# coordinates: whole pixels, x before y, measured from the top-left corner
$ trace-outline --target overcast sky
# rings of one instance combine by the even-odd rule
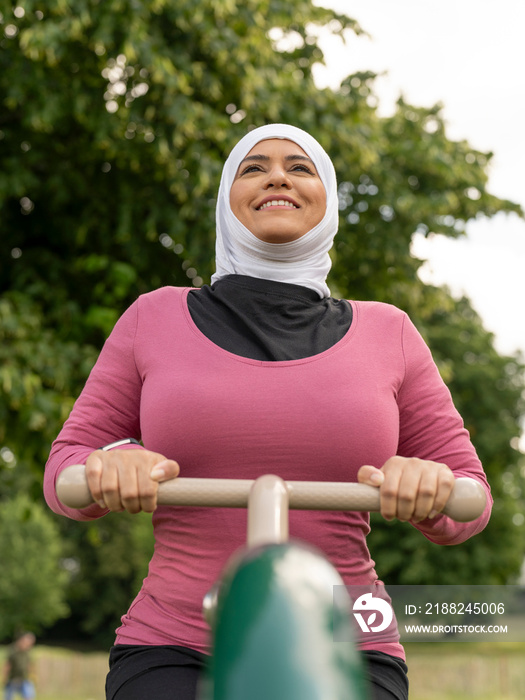
[[[525,79],[523,74],[525,65],[525,0],[442,0],[438,2],[427,0],[318,0],[318,4],[332,7],[358,20],[372,38],[357,38],[349,32],[346,46],[332,37],[322,45],[329,66],[315,73],[318,84],[336,87],[344,76],[359,70],[372,70],[383,75],[376,80],[376,93],[380,99],[380,113],[389,114],[400,94],[416,106],[427,106],[442,102],[449,139],[466,139],[477,149],[494,153],[490,174],[490,190],[493,194],[518,202],[525,208]],[[424,274],[428,281],[448,284],[454,293],[467,293],[488,329],[496,333],[496,345],[501,352],[525,351],[525,222],[514,215],[469,222],[467,238],[452,240],[436,235],[432,241],[416,240],[414,250],[417,256],[428,260]]]

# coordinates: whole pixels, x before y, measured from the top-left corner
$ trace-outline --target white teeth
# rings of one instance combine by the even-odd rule
[[[265,208],[273,206],[286,206],[292,208],[298,208],[292,202],[285,200],[273,200],[266,202],[259,207],[259,210],[265,209]]]

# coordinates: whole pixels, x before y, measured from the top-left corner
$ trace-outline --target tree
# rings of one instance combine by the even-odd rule
[[[31,489],[30,466],[40,472],[49,451],[49,445],[56,435],[56,427],[65,420],[73,404],[73,398],[69,393],[72,387],[84,381],[96,357],[96,350],[91,346],[56,336],[47,324],[41,307],[31,295],[21,291],[9,290],[0,297],[0,444],[4,448],[0,452],[0,466],[5,466],[0,472],[1,497],[5,498],[17,492],[24,485],[24,490]],[[25,469],[24,483],[20,482],[20,469]],[[15,470],[16,462],[22,467]],[[41,489],[38,484],[38,496]]]
[[[0,559],[2,563],[2,575],[0,579],[0,639],[12,638],[16,632],[25,629],[38,631],[54,622],[68,612],[64,596],[67,573],[61,566],[62,543],[57,526],[42,505],[33,503],[24,493],[0,505]]]
[[[75,639],[79,634],[106,649],[114,642],[114,631],[120,623],[120,618],[131,603],[147,574],[149,561],[153,552],[153,533],[150,516],[146,514],[132,515],[120,512],[89,523],[69,522],[63,544],[64,550],[63,563],[70,575],[65,592],[70,611],[68,618],[59,620],[53,631],[53,637],[61,639]]]
[[[447,138],[440,107],[422,109],[400,101],[393,117],[379,118],[375,105],[373,73],[350,75],[337,91],[316,89],[311,68],[323,58],[316,37],[320,25],[341,36],[345,29],[362,30],[353,19],[313,5],[309,0],[179,0],[49,0],[44,8],[35,0],[26,0],[23,6],[2,7],[0,49],[0,201],[2,226],[0,268],[0,481],[11,498],[15,473],[1,455],[16,458],[17,470],[39,490],[45,456],[115,319],[137,295],[162,285],[207,282],[213,269],[215,200],[222,163],[232,144],[251,127],[274,121],[292,122],[316,135],[334,160],[339,182],[341,225],[334,249],[330,284],[335,295],[392,302],[407,310],[430,343],[483,456],[503,506],[492,534],[478,536],[471,544],[478,580],[498,570],[499,581],[517,572],[517,557],[493,545],[499,535],[517,553],[523,526],[509,524],[517,506],[517,491],[504,498],[511,473],[515,489],[519,487],[519,452],[506,448],[517,432],[524,369],[516,358],[499,358],[479,320],[467,323],[468,302],[455,302],[446,291],[425,287],[416,275],[420,264],[409,252],[414,231],[460,236],[468,219],[501,211],[522,213],[516,204],[493,197],[487,190],[487,167],[492,156]],[[115,518],[84,528],[84,535],[57,519],[77,559],[78,575],[72,579],[68,595],[87,630],[115,617],[141,568],[136,560],[129,568],[122,559],[134,533]],[[387,561],[400,537],[387,526],[379,526],[373,553],[397,579],[400,569]],[[118,592],[106,585],[97,594],[98,565],[109,557],[121,573]],[[448,567],[435,555],[428,554],[417,573],[437,583]],[[482,348],[471,352],[489,357],[489,363],[465,361],[466,348],[455,341],[464,330]],[[96,624],[89,618],[91,606],[76,603],[97,596],[103,615]],[[500,440],[482,442],[486,425],[497,426],[506,415]],[[474,388],[482,381],[485,393],[481,403]],[[455,550],[441,550],[449,563]]]

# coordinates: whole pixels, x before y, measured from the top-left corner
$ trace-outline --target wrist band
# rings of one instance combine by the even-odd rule
[[[106,451],[126,445],[133,444],[140,445],[139,441],[133,438],[127,438],[111,443],[100,448],[102,451]]]

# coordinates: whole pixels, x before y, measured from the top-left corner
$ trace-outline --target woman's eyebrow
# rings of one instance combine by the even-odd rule
[[[241,161],[240,165],[247,161],[266,161],[270,160],[269,156],[261,154],[255,154],[253,155],[247,156]],[[313,166],[315,167],[314,163],[309,157],[298,154],[291,154],[286,156],[285,157],[285,161],[289,161],[300,160],[309,162]]]
[[[247,161],[267,161],[271,159],[268,156],[260,154],[253,154],[255,155],[247,156],[241,161],[240,165]]]
[[[298,160],[306,161],[312,165],[315,169],[315,166],[312,160],[308,157],[303,155],[297,154],[292,154],[285,157],[286,162],[287,161],[291,161]]]

